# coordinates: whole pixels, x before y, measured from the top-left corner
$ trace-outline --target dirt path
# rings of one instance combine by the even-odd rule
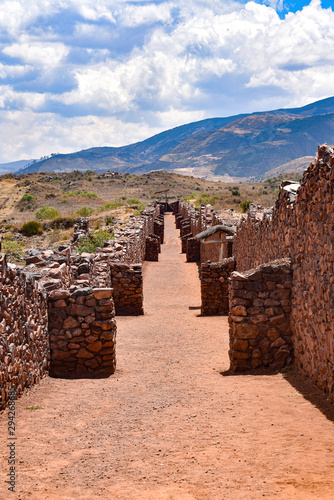
[[[10,494],[4,482],[7,472],[7,411],[0,418],[2,466],[0,470],[0,499],[61,499],[183,500],[268,499],[334,499],[334,449],[333,408],[319,393],[292,374],[266,376],[221,376],[228,367],[228,330],[226,317],[199,317],[200,295],[197,265],[185,263],[171,216],[166,216],[166,239],[159,263],[145,263],[145,317],[118,317],[118,368],[115,376],[102,380],[59,380],[47,378],[17,402],[17,494]],[[30,410],[32,405],[43,409]]]

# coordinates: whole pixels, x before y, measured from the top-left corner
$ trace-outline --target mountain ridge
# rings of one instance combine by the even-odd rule
[[[266,172],[301,157],[314,155],[319,144],[325,142],[334,143],[334,96],[297,108],[285,108],[264,112],[257,112],[220,118],[211,118],[183,125],[167,130],[140,142],[120,147],[96,147],[68,154],[60,154],[38,161],[26,168],[19,170],[18,174],[43,171],[48,172],[65,172],[90,169],[99,172],[114,170],[121,172],[142,173],[154,170],[163,170],[208,178],[234,177],[243,180],[255,177],[265,176]]]

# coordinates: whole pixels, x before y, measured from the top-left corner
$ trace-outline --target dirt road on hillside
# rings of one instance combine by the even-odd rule
[[[115,376],[101,380],[64,380],[47,378],[16,402],[16,426],[17,482],[16,493],[8,492],[5,481],[8,471],[7,410],[0,417],[1,442],[0,499],[64,500],[68,499],[177,500],[334,499],[334,409],[319,392],[291,373],[272,375],[222,376],[228,368],[228,330],[226,317],[199,317],[200,287],[196,264],[185,263],[185,257],[180,252],[180,241],[171,215],[166,215],[166,237],[159,263],[145,263],[144,276],[145,315],[141,317],[118,317],[117,370]]]

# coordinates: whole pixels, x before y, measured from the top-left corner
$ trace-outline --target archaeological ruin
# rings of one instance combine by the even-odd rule
[[[201,285],[201,315],[229,315],[230,355],[230,373],[236,373],[254,370],[275,371],[290,365],[307,376],[330,397],[334,399],[334,315],[333,308],[334,262],[333,250],[334,234],[334,148],[325,144],[319,147],[315,159],[304,173],[300,185],[287,181],[282,184],[275,206],[271,210],[252,205],[246,217],[238,218],[231,212],[229,217],[220,217],[208,204],[199,210],[180,199],[169,205],[174,214],[176,227],[180,230],[180,248],[188,262],[198,262]],[[10,388],[14,386],[18,396],[47,374],[57,377],[106,377],[115,373],[117,315],[141,315],[145,313],[143,291],[143,266],[146,261],[157,262],[164,239],[164,205],[156,202],[147,207],[140,216],[132,217],[127,225],[115,233],[114,238],[93,254],[72,252],[70,246],[55,251],[31,251],[24,267],[8,264],[3,253],[0,259],[0,353],[1,409],[6,406]],[[87,218],[77,222],[73,242],[89,231]]]

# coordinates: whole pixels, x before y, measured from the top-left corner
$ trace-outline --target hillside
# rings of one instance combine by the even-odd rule
[[[141,142],[117,148],[109,147],[93,148],[70,154],[60,154],[41,160],[19,171],[19,173],[40,172],[70,172],[74,170],[85,171],[89,169],[99,172],[110,170],[139,174],[155,170],[162,170],[196,176],[208,179],[237,180],[265,177],[268,171],[304,156],[314,156],[318,145],[323,142],[334,143],[334,96],[300,108],[288,109],[281,109],[265,112],[221,118],[214,118],[188,124],[161,133]]]

